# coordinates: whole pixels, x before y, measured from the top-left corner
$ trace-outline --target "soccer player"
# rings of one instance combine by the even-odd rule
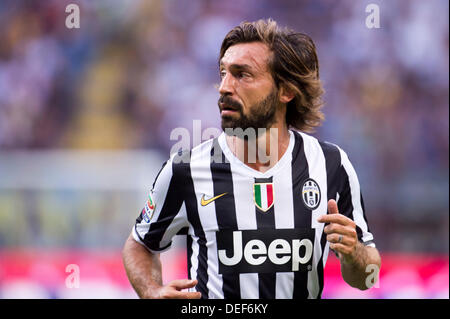
[[[381,259],[368,226],[358,179],[346,153],[336,145],[320,141],[305,133],[320,125],[323,118],[321,98],[323,91],[319,77],[319,66],[314,43],[307,35],[278,27],[276,22],[270,19],[242,23],[227,34],[221,46],[219,64],[220,68],[219,107],[223,132],[220,136],[205,142],[189,151],[172,155],[156,177],[146,203],[123,249],[123,261],[131,283],[140,298],[255,298],[264,299],[287,298],[321,298],[324,282],[323,273],[330,248],[339,257],[343,279],[350,285],[363,290],[369,288],[366,269],[370,265],[380,267]],[[187,234],[188,277],[162,285],[160,253],[169,248],[175,234]]]

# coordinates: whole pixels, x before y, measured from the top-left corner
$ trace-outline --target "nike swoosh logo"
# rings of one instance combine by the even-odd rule
[[[227,192],[206,200],[205,200],[204,196],[205,196],[203,193],[201,200],[201,205],[204,206],[205,206],[219,198],[227,194]]]

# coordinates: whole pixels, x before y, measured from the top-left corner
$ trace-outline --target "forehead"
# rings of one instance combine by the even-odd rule
[[[252,68],[263,71],[268,69],[268,63],[271,53],[267,45],[261,42],[253,42],[249,43],[240,43],[229,47],[220,61],[220,64],[225,66],[234,64],[243,65],[247,65]]]

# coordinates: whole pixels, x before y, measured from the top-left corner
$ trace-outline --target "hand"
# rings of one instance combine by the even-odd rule
[[[181,279],[179,280],[174,280],[170,282],[166,285],[159,288],[156,294],[156,299],[201,299],[201,292],[195,292],[181,291],[182,289],[191,288],[195,286],[199,282],[196,280]]]
[[[332,199],[328,201],[328,214],[320,216],[317,221],[323,223],[329,223],[329,225],[325,226],[324,231],[327,235],[326,239],[330,244],[330,249],[333,249],[338,255],[340,260],[346,263],[352,263],[355,256],[356,249],[358,242],[356,229],[356,225],[353,220],[339,213],[336,201]]]

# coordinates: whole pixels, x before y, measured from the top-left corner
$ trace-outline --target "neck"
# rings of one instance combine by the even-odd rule
[[[275,123],[270,128],[257,131],[257,136],[251,136],[246,139],[236,136],[226,136],[227,143],[230,149],[237,158],[250,167],[256,170],[263,172],[267,171],[279,161],[286,151],[289,144],[290,136],[286,123],[284,121],[280,123]]]

